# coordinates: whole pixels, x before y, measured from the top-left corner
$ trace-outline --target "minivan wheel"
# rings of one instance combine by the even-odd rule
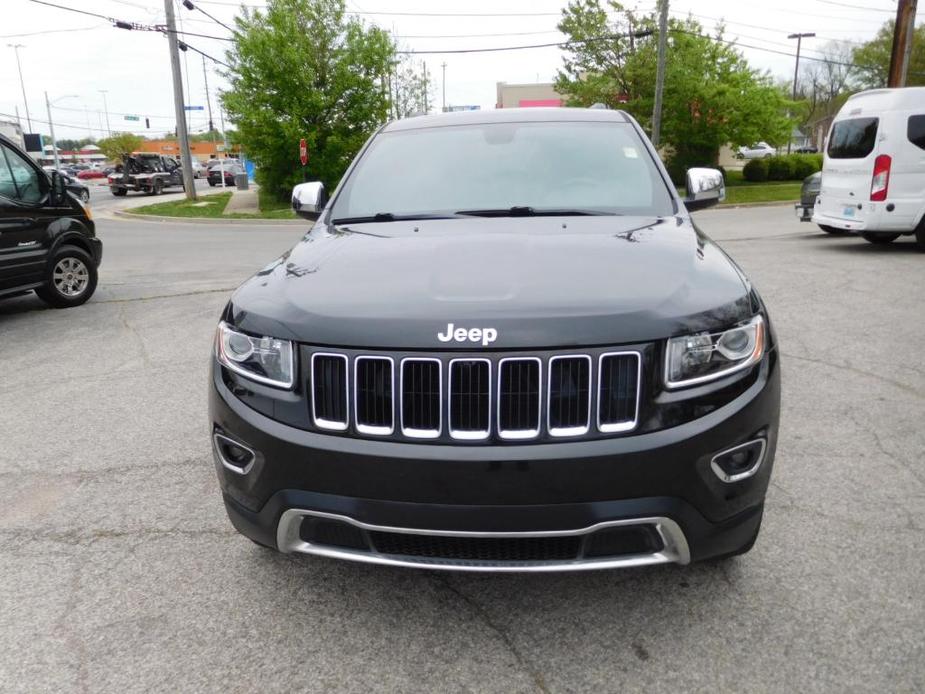
[[[82,249],[71,246],[65,246],[56,253],[46,272],[46,285],[35,290],[37,295],[48,304],[57,308],[65,308],[77,306],[86,302],[94,293],[98,279],[97,268],[90,255]]]
[[[871,243],[883,245],[891,243],[897,239],[902,234],[887,234],[867,232],[863,232],[862,235],[865,240]]]
[[[925,219],[924,217],[918,226],[915,233],[916,242],[918,250],[925,253]]]

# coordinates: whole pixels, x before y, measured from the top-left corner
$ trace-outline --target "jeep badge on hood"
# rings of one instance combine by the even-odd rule
[[[448,342],[452,340],[459,342],[481,342],[482,346],[487,346],[496,340],[498,335],[497,330],[493,328],[454,328],[454,323],[448,323],[447,328],[445,333],[437,333],[438,339],[442,342]]]

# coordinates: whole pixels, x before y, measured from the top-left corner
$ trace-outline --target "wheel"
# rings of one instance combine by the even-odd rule
[[[915,235],[918,250],[925,253],[925,218],[923,218],[916,230]]]
[[[155,179],[153,186],[153,195],[162,195],[163,191],[164,184],[162,179]]]
[[[863,232],[862,235],[865,240],[874,244],[883,245],[891,243],[897,239],[901,235],[891,233],[887,234],[867,232]]]
[[[119,197],[126,196],[127,194],[127,190],[123,188],[112,188],[111,191],[113,196]]]
[[[769,153],[764,155],[764,158],[770,158],[775,155]]]
[[[90,255],[82,249],[72,246],[64,246],[57,251],[46,272],[46,285],[35,290],[37,295],[48,304],[56,308],[65,308],[77,306],[86,302],[94,293],[98,279],[97,268]]]
[[[89,189],[83,189],[80,193],[80,199],[85,202],[88,202],[90,198]]]
[[[210,187],[215,187],[216,185],[216,183],[215,182],[210,180],[209,183],[208,181]]]
[[[818,225],[821,230],[829,234],[842,235],[846,232],[840,229],[826,225],[822,225]]]

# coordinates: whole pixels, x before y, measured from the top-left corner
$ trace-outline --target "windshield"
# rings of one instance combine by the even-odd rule
[[[874,149],[879,119],[874,117],[856,118],[836,122],[833,126],[827,150],[829,157],[835,159],[862,159],[867,157]]]
[[[467,211],[508,210],[512,209],[579,211],[616,214],[664,216],[674,214],[670,194],[644,145],[630,124],[579,122],[530,122],[464,125],[382,133],[373,140],[344,185],[333,207],[332,219],[355,219],[385,214],[399,216],[454,214]]]

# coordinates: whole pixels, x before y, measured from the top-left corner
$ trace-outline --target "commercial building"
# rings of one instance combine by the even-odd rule
[[[533,107],[555,107],[564,105],[565,101],[564,96],[556,92],[552,83],[509,84],[504,82],[498,82],[496,108]]]
[[[196,141],[189,144],[193,158],[198,160],[202,163],[214,158],[237,157],[239,152],[239,147],[229,145],[229,150],[226,154],[223,142]],[[180,157],[180,143],[174,139],[164,139],[162,140],[147,140],[140,146],[140,151],[153,152],[169,156]]]

